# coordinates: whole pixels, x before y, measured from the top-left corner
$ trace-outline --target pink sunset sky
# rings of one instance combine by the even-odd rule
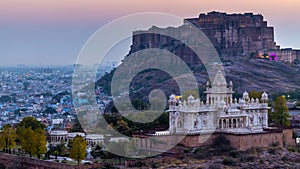
[[[201,13],[216,11],[231,13],[241,13],[250,12],[262,14],[269,25],[275,27],[275,36],[277,43],[283,47],[287,47],[300,48],[300,21],[300,10],[298,9],[300,5],[300,1],[296,0],[197,0],[98,0],[4,0],[0,2],[0,36],[2,37],[0,41],[1,48],[0,53],[1,61],[0,65],[10,65],[15,64],[17,59],[21,64],[58,64],[58,58],[65,57],[67,61],[66,64],[73,64],[82,46],[89,37],[98,29],[102,26],[111,21],[125,15],[144,12],[160,12],[167,13],[186,18],[191,17],[196,17]]]

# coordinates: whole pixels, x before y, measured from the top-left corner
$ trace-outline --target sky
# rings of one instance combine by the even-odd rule
[[[0,0],[0,65],[16,65],[20,64],[31,65],[59,65],[72,64],[76,63],[77,58],[81,49],[90,36],[100,28],[112,21],[120,17],[131,14],[146,12],[161,12],[170,14],[185,18],[196,17],[201,13],[216,11],[231,13],[241,13],[250,12],[262,14],[269,25],[275,27],[275,41],[282,47],[290,47],[300,49],[300,10],[298,9],[300,1],[296,0],[190,0],[63,0]],[[125,55],[128,51],[128,46],[121,47],[120,55]]]

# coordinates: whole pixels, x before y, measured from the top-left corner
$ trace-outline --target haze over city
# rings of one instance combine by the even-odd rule
[[[240,1],[228,0],[225,5],[223,0],[210,1],[206,0],[202,1],[191,0],[183,1],[178,0],[172,1],[163,1],[151,0],[140,1],[136,0],[112,1],[86,1],[80,0],[76,1],[66,0],[67,1],[49,0],[42,1],[32,0],[25,1],[17,0],[0,2],[0,35],[1,37],[0,42],[1,48],[0,52],[1,60],[0,65],[4,66],[21,64],[30,65],[57,65],[74,64],[79,53],[83,45],[93,33],[106,24],[117,18],[130,14],[145,12],[160,12],[172,14],[183,18],[198,17],[199,13],[206,13],[212,11],[218,11],[230,13],[239,13],[250,12],[262,14],[269,25],[275,27],[275,41],[282,47],[300,48],[299,36],[300,25],[298,22],[300,12],[297,8],[299,2],[295,0],[270,0],[262,1],[258,0],[248,1]],[[120,55],[125,55],[128,51],[128,46],[125,45],[120,48]]]

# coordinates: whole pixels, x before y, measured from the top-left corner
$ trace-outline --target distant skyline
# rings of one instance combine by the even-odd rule
[[[161,1],[155,0],[109,0],[88,1],[84,0],[66,0],[62,1],[56,0],[5,0],[0,2],[0,65],[15,65],[19,64],[34,65],[55,65],[74,64],[81,49],[90,36],[102,26],[117,18],[130,14],[145,12],[160,12],[172,14],[184,18],[198,17],[199,13],[205,13],[213,11],[217,11],[229,13],[239,13],[252,12],[256,14],[262,14],[269,25],[275,27],[275,40],[282,48],[291,47],[296,49],[300,49],[300,22],[298,22],[300,15],[300,11],[298,8],[300,4],[299,0],[254,0],[250,1],[242,0],[212,0],[184,0]],[[121,55],[125,55],[129,47],[123,46],[123,51],[119,51]]]

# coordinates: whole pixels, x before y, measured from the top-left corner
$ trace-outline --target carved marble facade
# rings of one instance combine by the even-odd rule
[[[186,100],[182,101],[173,94],[170,97],[168,102],[169,106],[169,131],[161,132],[157,132],[156,135],[171,134],[187,134],[210,133],[215,132],[238,133],[253,133],[262,132],[264,128],[268,128],[268,108],[268,95],[264,92],[260,99],[249,98],[249,94],[245,91],[242,98],[233,98],[233,84],[231,81],[227,85],[223,72],[220,67],[212,83],[207,82],[206,87],[206,94],[207,98],[205,103],[197,98],[194,98],[191,94]]]

